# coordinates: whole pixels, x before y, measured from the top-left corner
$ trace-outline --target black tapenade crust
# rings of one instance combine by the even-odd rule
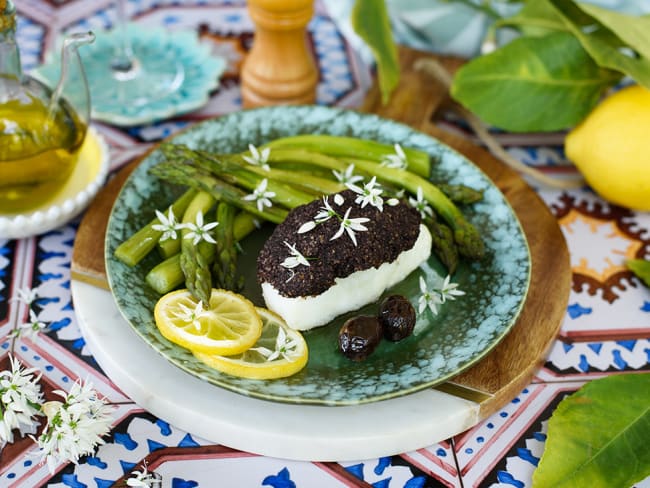
[[[330,240],[340,228],[340,220],[334,216],[307,232],[299,234],[298,229],[307,222],[312,220],[324,205],[321,198],[291,211],[283,222],[279,224],[264,245],[257,258],[257,276],[260,283],[268,282],[283,296],[291,298],[295,297],[319,295],[334,285],[336,278],[344,278],[357,271],[369,269],[395,260],[399,254],[413,247],[419,234],[420,216],[416,210],[404,202],[391,206],[384,203],[382,211],[368,204],[363,208],[355,202],[357,194],[349,189],[339,193],[345,200],[341,205],[335,204],[333,196],[328,197],[329,204],[342,217],[350,206],[349,218],[368,217],[369,221],[363,224],[369,230],[355,232],[357,243],[356,247],[346,232],[336,239]],[[290,270],[280,265],[291,253],[285,242],[294,246],[309,262],[310,266],[298,265]]]

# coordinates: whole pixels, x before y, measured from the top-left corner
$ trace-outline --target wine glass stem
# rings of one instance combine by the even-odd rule
[[[111,61],[111,68],[116,74],[129,72],[134,69],[135,59],[129,37],[127,31],[126,0],[119,0],[116,2],[117,16],[116,21],[117,37],[119,41],[113,58]]]

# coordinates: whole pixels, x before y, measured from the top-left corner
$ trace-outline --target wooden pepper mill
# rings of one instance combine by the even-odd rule
[[[241,89],[244,108],[272,105],[291,104],[310,104],[315,102],[318,71],[311,50],[308,46],[306,28],[313,14],[313,0],[248,0],[248,11],[256,27],[252,48],[244,62],[241,73]]]

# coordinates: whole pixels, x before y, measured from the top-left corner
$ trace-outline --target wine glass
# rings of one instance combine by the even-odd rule
[[[91,92],[93,108],[100,112],[110,108],[111,104],[126,104],[137,108],[157,102],[176,92],[183,84],[185,73],[184,66],[173,52],[165,48],[163,43],[157,44],[151,41],[152,37],[139,37],[144,31],[140,28],[128,23],[127,0],[117,0],[115,4],[116,10],[116,21],[113,28],[104,35],[102,39],[98,38],[105,46],[100,55],[95,54],[92,58],[83,60]]]

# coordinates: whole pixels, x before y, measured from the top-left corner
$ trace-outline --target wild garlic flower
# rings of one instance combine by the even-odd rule
[[[28,306],[32,305],[38,297],[37,290],[27,287],[18,289],[15,296],[11,298],[11,301],[16,301],[21,302]]]
[[[434,316],[438,313],[438,305],[442,305],[448,300],[455,300],[457,296],[465,295],[464,291],[458,289],[458,284],[450,282],[451,276],[447,275],[444,280],[440,277],[430,290],[422,275],[419,279],[419,283],[421,294],[418,301],[418,310],[420,314],[428,307]]]
[[[409,204],[414,208],[420,213],[422,219],[433,216],[433,210],[426,200],[424,199],[423,194],[422,188],[418,187],[416,198],[409,197]]]
[[[421,315],[428,307],[433,315],[437,315],[438,311],[438,305],[442,304],[440,294],[433,290],[429,290],[426,282],[422,276],[419,279],[419,285],[421,294],[418,300],[418,311]]]
[[[92,383],[87,381],[83,383],[76,381],[68,393],[58,390],[52,392],[62,397],[63,401],[50,401],[43,404],[42,410],[47,417],[47,424],[37,440],[41,455],[46,461],[49,471],[53,474],[58,463],[70,461],[76,464],[81,456],[93,453],[96,446],[105,443],[102,437],[108,433],[112,422],[111,408],[92,388]]]
[[[253,144],[249,144],[248,148],[252,156],[242,156],[245,161],[251,165],[258,166],[267,171],[269,171],[270,167],[267,162],[270,154],[270,147],[265,148],[260,151]]]
[[[345,185],[350,184],[354,185],[356,183],[363,180],[363,177],[359,175],[355,175],[354,172],[355,167],[354,164],[350,164],[344,171],[340,171],[332,170],[332,172],[337,180],[339,182]]]
[[[290,256],[286,258],[280,265],[284,267],[290,269],[294,268],[300,265],[309,266],[311,265],[306,258],[296,249],[295,244],[293,246],[284,240],[284,244],[289,248],[290,252]]]
[[[43,399],[39,382],[41,375],[37,368],[24,369],[18,360],[10,355],[11,371],[5,370],[0,372],[0,448],[6,444],[14,441],[13,431],[17,428],[22,436],[36,432],[37,423],[34,417],[41,414],[40,405]]]
[[[313,230],[317,225],[326,221],[333,217],[338,216],[338,212],[335,211],[330,204],[327,196],[323,196],[323,205],[312,221],[309,221],[301,225],[297,232],[300,234]],[[335,203],[340,206],[344,202],[344,198],[337,193],[334,197]]]
[[[346,232],[356,247],[357,243],[356,236],[355,232],[369,230],[363,224],[369,221],[371,219],[365,217],[355,218],[348,218],[352,207],[349,207],[344,215],[341,219],[340,227],[336,233],[332,236],[330,240],[334,240],[338,238],[345,232]]]
[[[437,290],[440,295],[441,303],[445,303],[447,299],[448,300],[455,300],[456,297],[465,295],[464,291],[458,289],[458,284],[450,282],[450,275],[447,275],[443,281],[439,286]]]
[[[327,195],[323,199],[323,206],[321,207],[319,212],[315,215],[314,220],[317,223],[322,223],[328,220],[332,217],[339,215],[332,207],[329,203]]]
[[[204,317],[207,313],[207,311],[203,309],[203,304],[201,299],[193,310],[180,302],[178,304],[181,311],[176,313],[176,311],[172,312],[174,316],[186,323],[191,324],[195,327],[197,331],[201,329],[200,318]]]
[[[22,324],[18,327],[12,330],[9,335],[11,337],[26,337],[34,340],[40,332],[42,332],[48,325],[40,321],[34,310],[30,308],[29,313],[29,321]]]
[[[145,465],[142,470],[143,471],[134,470],[129,477],[126,482],[127,486],[131,487],[144,488],[152,488],[155,486],[160,486],[160,478],[153,473],[149,473]]]
[[[160,236],[160,241],[164,241],[170,239],[175,240],[178,236],[177,231],[183,226],[176,221],[176,218],[172,208],[170,207],[167,215],[156,209],[155,213],[160,223],[151,225],[153,229],[164,233]]]
[[[395,153],[386,155],[382,160],[380,164],[389,168],[400,169],[406,169],[408,166],[407,157],[403,149],[399,143],[394,144]]]
[[[272,203],[271,199],[276,196],[275,192],[267,191],[268,181],[266,178],[260,182],[254,190],[252,194],[246,195],[243,199],[247,201],[255,201],[258,209],[260,212],[264,210],[264,207],[272,207]]]
[[[296,354],[296,348],[298,344],[294,339],[288,338],[285,332],[282,328],[279,327],[274,350],[271,350],[263,346],[254,348],[252,350],[256,351],[265,357],[267,362],[272,361],[281,357],[286,360],[291,361]]]
[[[377,208],[378,210],[383,211],[383,198],[381,197],[383,190],[376,180],[376,177],[373,176],[371,180],[366,184],[362,188],[356,185],[351,184],[345,185],[359,195],[355,198],[355,203],[359,204],[363,208],[369,204]]]
[[[204,224],[204,218],[203,214],[200,210],[196,216],[195,222],[186,223],[182,225],[190,231],[184,235],[184,239],[192,239],[193,245],[197,245],[202,240],[216,245],[215,239],[211,236],[210,231],[218,225],[218,222],[212,222]]]

